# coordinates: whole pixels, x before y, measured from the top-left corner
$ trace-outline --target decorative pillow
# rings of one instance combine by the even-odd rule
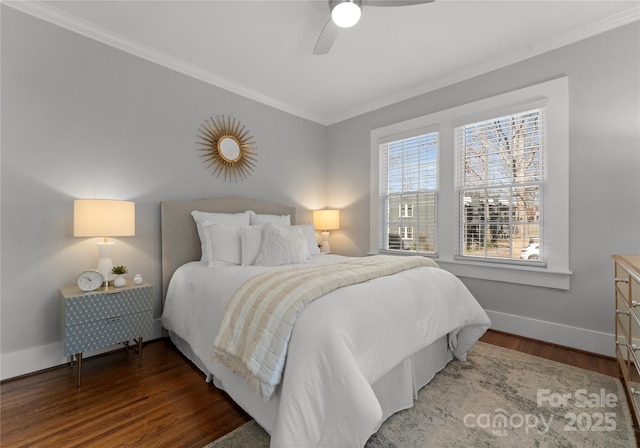
[[[192,211],[191,214],[196,224],[198,233],[201,243],[201,253],[202,251],[201,261],[208,261],[206,253],[206,247],[207,243],[203,229],[203,223],[206,221],[211,223],[215,223],[229,225],[242,225],[244,224],[249,225],[250,221],[250,217],[252,212],[248,211],[241,213],[217,213],[196,211]]]
[[[271,223],[264,224],[262,232],[262,242],[254,264],[264,266],[276,266],[288,264],[297,264],[306,262],[310,257],[310,255],[306,240],[300,228],[287,227]]]
[[[255,212],[251,212],[250,223],[252,225],[260,225],[268,223],[272,223],[287,226],[291,226],[290,215],[282,215],[260,214],[256,214]]]
[[[318,245],[317,239],[316,239],[314,226],[311,222],[307,224],[297,225],[291,226],[295,228],[300,228],[306,240],[310,255],[319,254],[320,252]]]
[[[206,254],[209,267],[213,267],[217,264],[221,263],[239,265],[241,262],[241,248],[240,225],[235,225],[219,224],[214,222],[204,221],[202,224],[206,243],[204,253]]]
[[[263,226],[250,226],[244,225],[240,226],[241,238],[241,264],[244,266],[253,265],[261,247]]]

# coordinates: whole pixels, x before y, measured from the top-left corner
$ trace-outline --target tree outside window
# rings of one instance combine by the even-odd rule
[[[544,182],[543,157],[543,113],[542,108],[530,111],[470,124],[455,128],[458,171],[457,184],[461,210],[461,226],[460,253],[465,256],[506,259],[519,259],[528,245],[541,242],[542,234],[541,230],[542,188]],[[542,253],[535,257],[525,258],[529,260],[542,260]]]

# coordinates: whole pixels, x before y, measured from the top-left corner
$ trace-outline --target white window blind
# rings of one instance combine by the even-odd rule
[[[456,182],[459,204],[459,255],[500,260],[521,260],[531,263],[543,261],[542,238],[543,185],[545,180],[544,163],[544,114],[542,108],[463,125],[455,128],[456,170]]]
[[[438,182],[438,132],[433,132],[386,143],[380,145],[380,204],[379,247],[384,250],[436,254],[436,206]],[[410,235],[407,228],[411,228]]]

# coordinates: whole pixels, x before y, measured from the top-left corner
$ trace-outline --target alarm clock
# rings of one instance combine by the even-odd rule
[[[89,291],[93,291],[101,287],[104,281],[103,275],[97,270],[91,269],[83,271],[78,277],[77,282],[78,287],[83,291],[87,292]]]

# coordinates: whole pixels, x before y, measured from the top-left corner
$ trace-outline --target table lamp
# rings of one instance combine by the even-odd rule
[[[108,237],[125,236],[135,236],[135,202],[103,199],[75,199],[74,204],[74,237],[103,237],[103,242],[97,242],[99,258],[97,269],[104,277],[105,282],[110,281],[115,277],[112,273],[113,263],[111,257],[115,243],[108,241]]]
[[[339,210],[324,209],[322,210],[317,210],[313,211],[313,219],[315,230],[322,230],[322,240],[320,249],[322,253],[331,253],[329,242],[329,230],[335,230],[340,228],[339,214]]]

